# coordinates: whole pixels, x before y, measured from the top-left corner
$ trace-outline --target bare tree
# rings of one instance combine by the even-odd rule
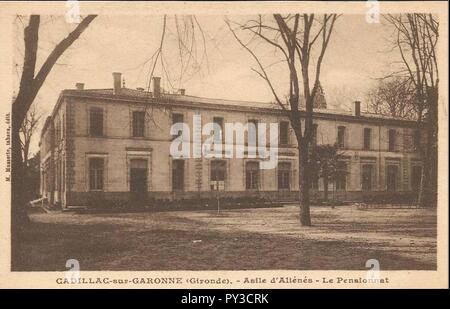
[[[29,153],[31,142],[41,117],[38,113],[35,105],[32,106],[28,112],[24,120],[20,129],[21,139],[20,139],[22,151],[23,164],[25,168],[28,166]]]
[[[377,86],[368,92],[369,111],[378,114],[404,118],[416,120],[418,115],[418,105],[416,101],[414,86],[409,78],[398,76],[379,80]]]
[[[150,97],[151,84],[156,71],[159,66],[161,76],[167,84],[167,88],[161,87],[161,93],[179,92],[184,82],[188,80],[198,73],[202,73],[202,67],[209,67],[207,49],[207,41],[208,35],[202,27],[200,22],[195,15],[169,16],[165,14],[162,18],[162,27],[158,46],[147,59],[132,70],[139,69],[147,72],[146,83],[147,96]],[[145,110],[146,118],[150,121],[158,128],[159,124],[154,115],[154,105],[146,105]],[[167,43],[171,41],[178,48],[166,48]],[[177,76],[174,72],[179,72]]]
[[[253,69],[267,84],[271,90],[277,104],[289,119],[297,141],[299,165],[299,187],[300,221],[302,226],[311,226],[309,189],[310,181],[309,169],[310,161],[310,147],[313,131],[313,105],[315,96],[319,86],[319,81],[323,59],[329,43],[335,22],[338,16],[334,14],[326,14],[318,18],[313,14],[291,14],[285,15],[275,14],[268,19],[260,15],[256,19],[252,19],[243,24],[237,24],[237,28],[233,29],[231,22],[227,20],[228,26],[238,43],[251,55],[258,65],[258,69]],[[257,53],[265,49],[260,45],[251,45],[250,43],[255,40],[272,48],[281,53],[282,61],[286,66],[286,72],[289,77],[289,89],[286,102],[281,99],[285,96],[275,89],[274,82],[269,75],[269,66],[263,64],[263,57]],[[245,43],[238,35],[237,30],[250,34],[252,38],[249,43]],[[303,101],[305,109],[301,111],[301,101]],[[315,55],[317,57],[314,64],[312,60]],[[304,118],[304,124],[300,121]]]
[[[28,220],[26,213],[26,195],[21,191],[27,187],[25,173],[25,168],[23,164],[20,134],[21,129],[27,114],[38,93],[55,64],[60,57],[79,37],[96,17],[96,15],[88,15],[81,21],[69,35],[60,41],[49,54],[39,69],[36,66],[38,49],[40,22],[40,15],[31,15],[27,25],[24,30],[24,59],[20,82],[19,90],[15,99],[12,105],[12,128],[11,132],[12,146],[11,193],[12,241],[12,252],[13,256],[12,261],[17,261],[15,246],[16,240]]]
[[[402,14],[398,15],[389,15],[385,16],[385,20],[395,28],[395,36],[394,43],[399,52],[401,58],[402,70],[392,75],[398,75],[405,76],[410,79],[414,87],[414,91],[417,102],[417,129],[421,132],[425,132],[424,137],[420,142],[420,149],[424,163],[422,170],[421,186],[418,199],[419,205],[423,206],[436,203],[437,199],[437,122],[439,74],[437,60],[437,46],[439,35],[439,23],[435,16],[431,14]]]

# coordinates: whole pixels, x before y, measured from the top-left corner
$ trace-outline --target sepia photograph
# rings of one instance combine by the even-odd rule
[[[302,2],[241,3],[241,8],[231,3],[148,3],[59,1],[8,4],[2,1],[2,43],[9,46],[2,52],[3,146],[2,168],[5,176],[0,189],[5,206],[1,219],[9,239],[2,239],[2,271],[22,285],[91,286],[97,285],[235,287],[328,287],[379,287],[427,286],[427,280],[411,280],[414,274],[430,277],[430,287],[448,287],[448,163],[448,40],[448,3],[405,2],[396,4],[375,1],[314,3]],[[48,283],[26,282],[28,277],[48,276]],[[0,285],[13,285],[13,279]]]

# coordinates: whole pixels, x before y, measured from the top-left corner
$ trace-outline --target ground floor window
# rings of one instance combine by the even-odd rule
[[[347,163],[342,161],[340,161],[337,163],[336,174],[336,190],[346,191],[347,173]]]
[[[246,169],[245,167],[246,173],[245,172],[246,177],[246,189],[258,189],[259,187],[259,162],[247,162],[246,165]]]
[[[291,163],[287,162],[280,162],[278,165],[278,188],[279,190],[283,190],[290,189],[290,185],[291,167]]]
[[[130,159],[130,191],[136,193],[143,193],[147,192],[147,159]]]
[[[386,183],[387,185],[387,191],[397,191],[398,187],[398,179],[399,169],[398,165],[387,165],[386,177],[387,177]]]
[[[309,184],[309,189],[316,190],[318,190],[319,186],[319,177],[317,175],[313,175],[311,178],[311,180]]]
[[[365,164],[363,165],[362,166],[362,190],[365,191],[371,191],[372,189],[373,169],[374,169],[372,164]]]
[[[418,192],[419,188],[420,188],[422,173],[422,167],[420,166],[414,166],[412,167],[411,176],[411,189],[414,191]]]
[[[184,161],[182,160],[173,160],[172,163],[172,189],[175,190],[184,190]]]
[[[213,160],[212,162],[211,160],[210,173],[210,184],[211,190],[224,190],[226,174],[226,161],[224,160]]]
[[[90,158],[89,161],[89,189],[92,190],[103,190],[104,186],[104,159],[102,158]]]

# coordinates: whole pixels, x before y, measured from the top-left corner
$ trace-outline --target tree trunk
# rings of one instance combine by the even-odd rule
[[[298,146],[299,156],[299,192],[300,214],[300,222],[302,226],[311,226],[310,209],[309,186],[310,182],[308,168],[308,151],[307,147],[303,146]],[[299,145],[302,145],[302,142],[298,142]]]
[[[437,205],[437,123],[438,119],[437,114],[437,108],[438,100],[437,93],[431,93],[429,100],[428,118],[425,123],[426,137],[426,144],[423,157],[423,165],[420,189],[419,192],[418,203],[420,207],[433,207]]]
[[[20,124],[17,118],[17,113],[12,113],[12,124],[11,133],[12,147],[11,170],[11,268],[15,269],[17,265],[21,265],[21,259],[24,258],[19,255],[18,247],[23,233],[29,222],[26,206],[26,195],[24,191],[27,187],[25,177],[25,171],[22,159],[22,151],[20,141]]]

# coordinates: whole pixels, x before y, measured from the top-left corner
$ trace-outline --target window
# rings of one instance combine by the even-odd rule
[[[411,176],[411,189],[417,193],[420,187],[422,174],[422,167],[417,165],[412,167]]]
[[[103,136],[103,110],[100,108],[92,108],[90,111],[90,135],[93,136]]]
[[[62,174],[61,178],[62,180],[62,184],[61,191],[64,192],[65,190],[65,185],[66,181],[65,176],[65,161],[62,161]]]
[[[60,139],[60,121],[58,117],[57,119],[55,119],[54,129],[55,131],[55,141],[59,141]]]
[[[311,140],[311,144],[313,145],[317,145],[317,138],[318,126],[317,124],[313,124],[312,129]]]
[[[181,123],[185,122],[184,121],[184,117],[183,114],[181,114],[175,113],[177,114],[172,114],[172,124]],[[175,135],[178,136],[182,135],[182,130],[179,130],[177,134]]]
[[[291,164],[287,162],[280,162],[278,165],[278,188],[279,190],[286,189],[290,189],[290,182],[291,168]]]
[[[369,128],[364,128],[364,150],[370,150],[371,146],[371,129]]]
[[[246,189],[258,189],[259,185],[259,162],[247,162],[246,165]]]
[[[139,194],[135,197],[144,198],[148,188],[147,182],[147,178],[148,170],[147,172],[148,161],[145,159],[130,159],[130,191]]]
[[[222,160],[213,160],[212,162],[211,160],[210,177],[210,185],[212,190],[224,190],[225,181],[226,175],[226,161]]]
[[[183,190],[184,188],[184,161],[182,160],[173,160],[172,163],[172,189],[175,190]]]
[[[133,111],[132,116],[132,121],[133,137],[144,137],[145,121],[145,112],[141,111]]]
[[[364,191],[368,191],[372,190],[372,185],[373,169],[373,165],[369,164],[366,164],[362,165],[362,190]]]
[[[220,128],[220,130],[217,135],[215,131],[214,133],[214,142],[217,143],[222,143],[224,140],[223,136],[224,120],[222,117],[214,117],[213,119],[213,123],[217,124]]]
[[[103,190],[104,160],[103,158],[90,158],[89,161],[89,189],[92,190]]]
[[[336,190],[340,190],[345,191],[346,189],[347,169],[347,163],[342,161],[338,161],[337,163],[337,167],[336,172],[337,172],[336,177]]]
[[[318,190],[319,184],[319,177],[315,176],[313,178],[312,176],[309,186],[309,188],[314,190]]]
[[[387,173],[386,171],[387,177],[387,182],[386,180],[387,190],[390,191],[396,191],[398,186],[398,177],[399,169],[398,165],[387,165]]]
[[[346,128],[344,126],[340,126],[338,127],[337,138],[337,146],[340,148],[344,148],[345,146],[345,132]]]
[[[64,140],[65,136],[66,127],[65,118],[65,114],[63,114],[62,117],[62,137]]]
[[[280,122],[280,145],[288,145],[288,134],[289,122],[285,121],[281,121],[283,122]]]
[[[258,144],[258,120],[252,119],[248,121],[249,126],[248,127],[248,145],[257,146]]]
[[[396,131],[392,129],[388,131],[388,150],[391,151],[395,151],[395,147]]]
[[[414,129],[413,136],[413,144],[414,150],[418,150],[420,147],[420,132],[417,128],[415,131]]]

